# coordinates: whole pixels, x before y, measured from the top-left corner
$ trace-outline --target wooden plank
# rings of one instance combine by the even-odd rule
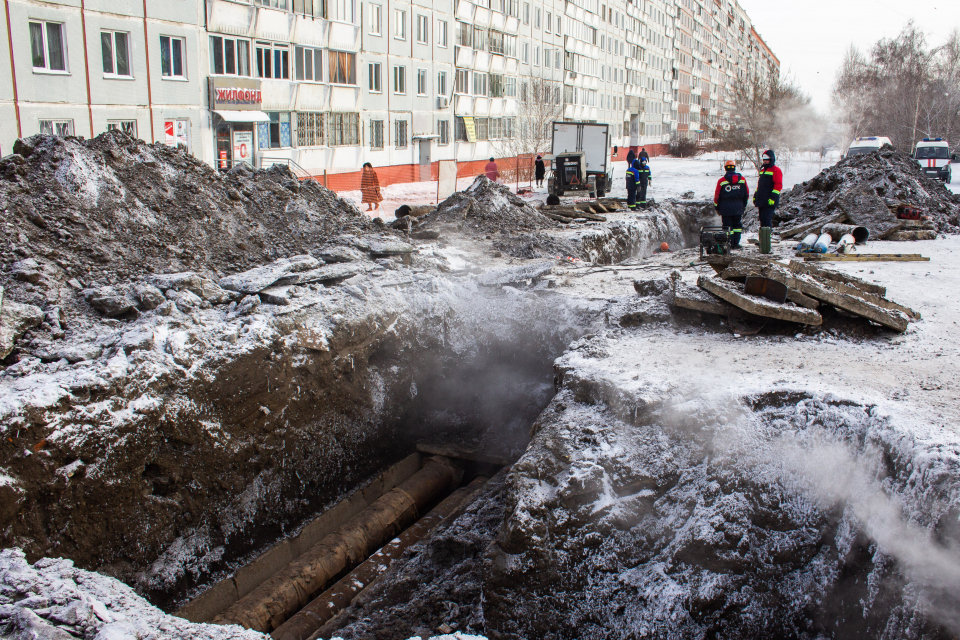
[[[919,254],[849,254],[842,255],[824,254],[814,255],[801,254],[805,262],[839,262],[843,261],[858,262],[896,262],[900,261],[905,262],[930,261],[930,257],[924,257]]]
[[[742,293],[742,285],[732,282],[708,278],[701,275],[698,279],[698,286],[725,301],[753,315],[810,325],[822,325],[822,316],[814,310],[788,305],[780,305],[761,298],[756,298]]]

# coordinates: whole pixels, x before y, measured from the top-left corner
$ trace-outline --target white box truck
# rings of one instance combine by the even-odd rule
[[[548,181],[548,193],[560,196],[569,191],[588,191],[591,197],[601,197],[610,191],[612,182],[610,155],[610,139],[609,124],[562,122],[553,122],[552,147],[552,174]]]

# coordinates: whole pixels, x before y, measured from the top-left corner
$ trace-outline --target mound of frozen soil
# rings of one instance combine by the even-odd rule
[[[39,135],[16,141],[14,153],[0,161],[0,206],[6,223],[0,230],[4,267],[25,258],[48,259],[86,287],[92,282],[111,284],[117,280],[146,274],[194,271],[209,277],[239,271],[283,257],[307,252],[324,238],[343,233],[360,233],[376,224],[362,217],[357,209],[314,181],[300,182],[285,166],[255,171],[243,164],[224,175],[182,150],[144,142],[113,130],[90,140]]]
[[[481,175],[464,191],[456,192],[441,203],[434,212],[423,219],[420,224],[454,224],[466,231],[474,230],[486,233],[498,233],[502,231],[529,231],[560,227],[558,223],[545,216],[511,191],[508,187],[496,183]]]
[[[960,234],[960,196],[953,194],[942,182],[926,177],[916,160],[886,145],[882,150],[868,154],[848,157],[823,171],[812,179],[783,192],[773,225],[788,227],[846,211],[850,206],[847,202],[854,197],[869,194],[879,206],[895,206],[902,202],[922,208],[924,214],[930,217],[939,232]]]

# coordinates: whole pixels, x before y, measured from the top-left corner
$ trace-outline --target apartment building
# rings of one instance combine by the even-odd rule
[[[399,179],[426,179],[436,160],[477,161],[529,152],[515,141],[546,129],[546,119],[588,120],[610,124],[615,147],[644,146],[654,152],[674,135],[708,139],[730,125],[729,89],[741,73],[779,73],[779,62],[734,0],[4,0],[9,64],[0,64],[0,108],[8,117],[0,119],[0,151],[8,154],[16,137],[41,132],[90,136],[118,127],[147,140],[185,146],[205,161],[224,170],[242,161],[259,166],[283,161],[314,174],[356,170],[365,162],[398,168]]]

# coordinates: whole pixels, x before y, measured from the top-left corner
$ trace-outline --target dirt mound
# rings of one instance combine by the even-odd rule
[[[224,175],[181,150],[143,142],[119,132],[108,132],[92,140],[39,135],[17,141],[13,154],[0,161],[0,205],[7,223],[2,229],[5,267],[24,258],[48,259],[85,286],[93,283],[107,284],[144,274],[192,271],[210,277],[243,270],[279,258],[306,253],[325,238],[342,233],[355,233],[381,228],[363,217],[357,209],[314,181],[300,182],[285,166],[256,171],[242,164]]]
[[[454,224],[464,231],[478,231],[484,233],[498,233],[502,231],[527,232],[536,230],[558,228],[560,225],[542,214],[528,203],[513,193],[508,187],[492,182],[484,176],[478,176],[472,184],[464,191],[456,192],[441,203],[434,212],[420,219],[421,227],[425,225]]]
[[[960,196],[952,193],[940,182],[925,176],[917,161],[886,145],[882,150],[868,154],[848,157],[823,171],[815,177],[784,192],[774,219],[774,226],[792,227],[807,222],[812,222],[822,217],[846,212],[845,204],[852,198],[863,198],[864,194],[874,195],[889,207],[903,202],[920,207],[931,220],[938,231],[946,233],[960,233],[958,218],[960,211]]]

